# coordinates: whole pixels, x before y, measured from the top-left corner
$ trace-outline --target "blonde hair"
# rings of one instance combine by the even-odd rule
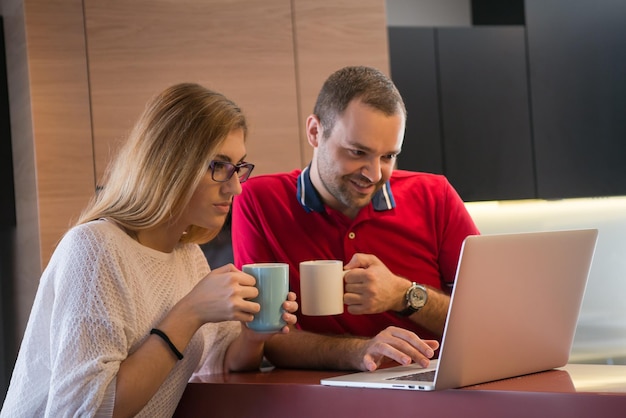
[[[104,182],[81,215],[77,225],[101,218],[112,219],[129,231],[135,232],[175,221],[187,206],[193,193],[228,134],[235,129],[243,129],[245,139],[247,132],[247,124],[244,114],[238,106],[221,94],[192,83],[182,83],[170,87],[152,99],[147,105],[116,158],[107,169]],[[181,238],[181,242],[204,243],[213,238],[219,231],[193,226]]]

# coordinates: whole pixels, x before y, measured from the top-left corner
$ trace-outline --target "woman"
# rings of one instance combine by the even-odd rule
[[[62,239],[43,274],[1,415],[8,417],[29,416],[171,416],[192,374],[256,369],[262,360],[264,341],[272,335],[254,333],[245,326],[261,308],[249,300],[257,295],[254,278],[229,265],[211,271],[198,244],[207,242],[217,234],[228,214],[233,197],[241,193],[241,185],[250,175],[254,165],[245,162],[246,120],[240,109],[224,96],[195,84],[178,84],[166,90],[150,102],[108,172],[105,184],[82,214],[78,222]],[[295,294],[290,293],[284,304],[284,318],[289,326],[295,323]]]

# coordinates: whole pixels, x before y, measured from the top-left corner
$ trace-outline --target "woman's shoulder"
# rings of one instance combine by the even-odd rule
[[[101,244],[106,242],[119,240],[126,235],[122,230],[113,223],[102,219],[92,221],[74,226],[67,231],[61,240],[61,244],[68,244],[70,245],[78,243],[82,245],[89,243],[96,243]]]
[[[121,229],[111,222],[103,220],[96,220],[74,226],[67,231],[59,242],[52,256],[51,261],[53,264],[58,261],[72,259],[76,261],[82,261],[91,262],[102,259],[102,255],[106,253],[118,253],[123,252],[124,242],[130,239]]]

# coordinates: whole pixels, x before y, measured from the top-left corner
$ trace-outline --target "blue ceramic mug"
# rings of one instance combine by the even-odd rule
[[[253,321],[247,323],[248,328],[258,332],[276,332],[281,330],[287,323],[281,318],[284,311],[282,306],[287,297],[289,290],[289,273],[288,264],[282,263],[256,263],[243,265],[242,271],[253,276],[256,280],[256,286],[260,295],[251,300],[260,304],[260,312],[255,315]]]

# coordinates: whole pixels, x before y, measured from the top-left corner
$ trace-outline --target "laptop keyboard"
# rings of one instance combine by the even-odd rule
[[[426,381],[433,381],[434,379],[436,370],[431,370],[424,372],[419,372],[407,375],[396,377],[386,379],[391,380]]]

